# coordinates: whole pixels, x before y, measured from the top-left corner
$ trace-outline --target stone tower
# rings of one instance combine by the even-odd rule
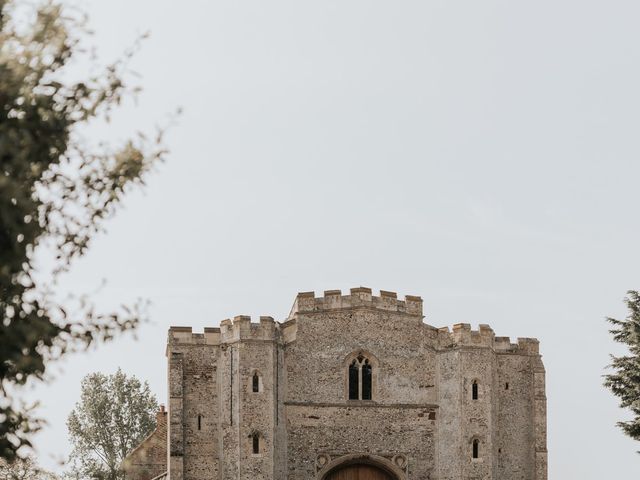
[[[521,338],[514,344],[506,337],[496,337],[490,327],[483,325],[475,332],[466,323],[438,329],[423,323],[422,298],[409,295],[400,301],[394,292],[381,291],[377,297],[367,288],[353,288],[347,296],[334,289],[317,298],[312,291],[298,294],[288,318],[279,324],[270,317],[261,317],[258,324],[243,315],[221,322],[220,328],[209,328],[197,335],[188,327],[171,327],[167,347],[168,369],[167,474],[170,480],[254,479],[273,480],[391,479],[396,480],[547,480],[545,372],[535,339]],[[126,477],[133,478],[137,472],[129,470]]]

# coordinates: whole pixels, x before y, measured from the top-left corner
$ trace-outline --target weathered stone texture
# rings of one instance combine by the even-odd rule
[[[217,360],[219,347],[210,340],[215,331],[202,334],[192,334],[190,328],[179,327],[172,329],[167,350],[169,363],[168,374],[169,396],[169,464],[168,469],[170,478],[199,480],[210,479],[212,472],[218,472],[218,443],[219,420]]]
[[[362,351],[371,357],[377,368],[374,368],[374,383],[377,394],[376,401],[380,403],[426,403],[435,401],[435,349],[437,332],[426,327],[422,322],[421,316],[411,316],[404,313],[391,312],[362,308],[320,312],[300,313],[297,318],[298,329],[296,339],[285,347],[286,381],[289,400],[313,402],[342,402],[345,398],[347,386],[346,363],[350,354]],[[313,374],[313,382],[309,381],[309,373]],[[385,356],[377,358],[383,351]]]
[[[400,301],[395,293],[383,291],[375,297],[368,288],[358,288],[343,296],[339,291],[328,291],[320,298],[311,292],[299,294],[288,318],[280,324],[265,316],[257,324],[245,315],[222,321],[219,329],[206,329],[204,334],[193,334],[187,326],[170,329],[167,353],[169,397],[168,468],[170,480],[217,480],[236,479],[283,480],[321,479],[344,462],[375,464],[400,480],[547,480],[545,375],[536,340],[521,338],[515,344],[483,325],[475,332],[467,323],[437,330],[423,322],[421,297],[408,296]],[[372,365],[372,400],[349,400],[349,366],[354,360]],[[253,392],[253,374],[259,377],[259,392]],[[477,442],[477,458],[473,458],[473,441]],[[258,438],[259,451],[254,453],[254,437]]]
[[[434,435],[436,420],[430,418],[429,413],[434,410],[428,407],[400,406],[395,407],[362,405],[358,406],[310,406],[288,405],[287,409],[288,433],[288,480],[299,480],[315,478],[318,466],[316,461],[319,455],[326,455],[330,458],[337,458],[351,454],[373,454],[390,459],[399,454],[410,459],[408,466],[412,473],[411,478],[427,478],[435,465]]]

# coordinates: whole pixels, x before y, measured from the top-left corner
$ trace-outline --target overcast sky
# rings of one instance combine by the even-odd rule
[[[64,289],[78,293],[97,290],[104,278],[109,283],[96,295],[104,309],[142,297],[151,299],[153,323],[140,329],[137,342],[128,336],[89,354],[79,355],[55,367],[55,382],[36,391],[50,424],[36,441],[48,467],[69,451],[64,421],[78,398],[80,379],[89,372],[122,370],[148,380],[161,402],[166,400],[165,342],[168,325],[192,325],[196,331],[238,314],[286,316],[297,292],[364,286],[423,296],[426,322],[439,328],[461,322],[490,324],[498,335],[538,337],[547,371],[549,479],[637,479],[640,472],[639,446],[614,426],[627,416],[601,382],[609,353],[620,350],[611,342],[604,316],[625,316],[624,292],[640,288],[638,199],[640,103],[640,3],[634,0],[440,1],[255,1],[77,0],[89,13],[100,58],[106,62],[118,57],[141,32],[152,32],[131,64],[145,90],[136,105],[128,101],[109,128],[91,132],[92,138],[121,139],[134,130],[150,130],[179,105],[185,112],[168,137],[170,157],[151,177],[143,193],[133,193],[88,254],[63,281]]]

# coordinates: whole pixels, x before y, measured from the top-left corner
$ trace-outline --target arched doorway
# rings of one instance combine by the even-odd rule
[[[395,480],[395,477],[383,470],[375,466],[367,464],[350,464],[343,467],[339,467],[333,470],[325,476],[325,480]]]

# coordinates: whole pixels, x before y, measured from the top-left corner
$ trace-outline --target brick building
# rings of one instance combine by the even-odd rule
[[[435,328],[423,322],[422,299],[411,295],[400,301],[395,293],[383,291],[375,297],[369,288],[353,288],[347,296],[338,291],[327,291],[319,298],[312,292],[298,294],[288,318],[280,323],[264,316],[255,324],[245,315],[222,321],[219,328],[205,328],[204,334],[192,333],[191,327],[171,327],[168,338],[168,419],[124,461],[127,480],[148,480],[166,475],[171,480],[311,480],[389,479],[394,480],[547,480],[545,372],[535,339],[521,338],[512,344],[508,337],[496,337],[490,327],[482,324],[476,332],[467,324],[457,324],[450,328]]]

